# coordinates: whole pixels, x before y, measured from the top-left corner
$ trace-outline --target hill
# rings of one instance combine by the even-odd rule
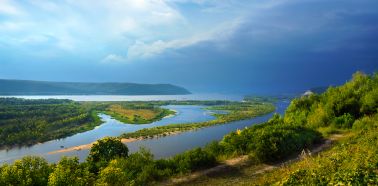
[[[19,80],[12,80],[0,79],[0,95],[179,95],[190,94],[190,92],[184,88],[177,86],[169,84],[147,84],[125,83],[93,83],[71,82],[55,82],[41,81]]]

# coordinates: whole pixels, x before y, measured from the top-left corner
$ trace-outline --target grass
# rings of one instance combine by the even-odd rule
[[[171,110],[158,107],[146,108],[128,108],[124,106],[117,104],[111,104],[104,112],[107,114],[120,121],[125,123],[136,124],[145,124],[153,122],[161,119],[169,115],[175,114],[175,112]]]
[[[300,160],[295,162],[282,165],[275,169],[259,174],[255,174],[268,165],[260,164],[257,165],[252,163],[228,168],[222,172],[218,172],[213,174],[202,176],[196,179],[186,183],[180,183],[180,185],[374,185],[378,184],[378,115],[374,116],[367,116],[354,122],[356,126],[359,124],[365,128],[362,128],[338,131],[340,138],[334,143],[332,147],[318,154],[305,156]],[[322,130],[332,130],[327,128]]]

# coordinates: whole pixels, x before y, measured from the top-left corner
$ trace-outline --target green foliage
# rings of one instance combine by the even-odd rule
[[[11,165],[6,165],[8,164],[3,165],[0,169],[0,185],[9,185],[32,186],[40,186],[47,185],[48,181],[48,177],[51,171],[51,169],[46,160],[42,158],[38,157],[32,157],[28,156],[16,161]]]
[[[107,137],[96,141],[93,145],[87,158],[88,163],[91,165],[91,170],[96,172],[99,168],[106,166],[111,160],[121,157],[127,157],[128,155],[128,150],[127,146],[123,144],[119,138],[109,137]]]
[[[260,96],[252,95],[248,95],[246,96],[245,96],[243,100],[249,102],[253,102],[258,103],[265,102],[274,103],[280,100],[286,99],[290,99],[290,97],[288,96]]]
[[[147,102],[123,102],[119,103],[119,102],[115,104],[113,103],[109,104],[106,108],[102,109],[99,109],[99,111],[103,112],[120,121],[124,123],[133,124],[148,124],[162,119],[167,116],[172,115],[173,115],[177,112],[171,110],[159,107],[158,105],[153,103]],[[111,107],[116,105],[120,107],[120,109],[111,109],[113,108]],[[127,110],[127,112],[121,112],[124,111]]]
[[[105,169],[101,170],[97,183],[100,185],[144,185],[156,179],[160,176],[159,174],[159,170],[156,169],[155,162],[151,153],[145,149],[141,149],[140,151],[132,154],[127,158],[121,158],[112,160],[109,164]]]
[[[89,172],[88,168],[83,165],[85,164],[79,164],[78,158],[76,157],[73,158],[63,157],[58,163],[55,167],[53,172],[49,175],[49,178],[48,185],[55,186],[79,186],[92,185],[94,180],[93,179],[94,175]]]
[[[133,182],[129,182],[126,175],[122,169],[121,168],[117,168],[113,166],[108,166],[110,167],[107,167],[102,170],[101,171],[98,177],[100,178],[96,181],[95,185],[102,186],[119,186],[134,185],[134,183]]]
[[[172,161],[175,162],[176,167],[176,171],[180,173],[184,173],[203,168],[208,167],[215,164],[216,163],[216,159],[214,155],[208,152],[203,150],[200,148],[195,148],[195,149],[187,151],[181,154],[179,154],[173,157]]]
[[[204,148],[196,148],[167,159],[154,160],[152,154],[143,148],[138,152],[128,155],[128,148],[117,138],[105,138],[96,142],[91,150],[86,163],[80,164],[77,158],[64,158],[56,165],[49,166],[43,158],[27,157],[10,165],[4,165],[0,167],[0,185],[147,185],[174,175],[183,174],[215,165],[220,158],[238,155],[249,155],[257,162],[270,163],[287,158],[318,143],[322,138],[319,132],[328,133],[339,131],[350,131],[352,137],[346,139],[329,150],[314,157],[305,157],[304,160],[284,167],[263,176],[248,184],[266,185],[378,185],[378,130],[377,97],[378,75],[368,76],[361,73],[356,73],[351,81],[340,87],[330,88],[321,95],[312,95],[294,99],[283,117],[276,114],[267,122],[230,133],[219,142],[212,142]],[[148,136],[198,128],[236,120],[253,116],[271,110],[271,105],[258,104],[251,106],[251,102],[242,103],[226,102],[221,105],[210,102],[196,102],[212,105],[212,109],[229,110],[227,115],[216,115],[217,119],[213,121],[191,124],[162,126],[133,134],[125,137]],[[75,108],[77,104],[66,100],[59,103],[54,100],[30,102],[23,100],[0,100],[0,119],[7,119],[29,113],[21,109],[19,113],[3,114],[6,110],[5,102],[15,107],[20,106],[24,109],[26,105],[45,104],[55,108],[61,104]],[[109,103],[94,103],[80,105],[86,110],[97,109],[106,109]],[[169,100],[160,102],[152,102],[153,106],[171,103]],[[194,102],[185,100],[185,104]]]
[[[359,126],[364,126],[363,128],[359,127],[361,130],[357,131],[353,137],[339,144],[329,151],[324,153],[320,156],[308,159],[304,162],[299,163],[287,168],[294,171],[289,171],[290,173],[282,180],[278,182],[283,185],[378,185],[378,179],[378,115],[371,117],[367,116],[357,121]],[[286,172],[289,170],[281,170]],[[270,178],[264,178],[267,180]]]
[[[93,128],[101,122],[97,115],[92,110],[84,108],[81,104],[66,100],[46,99],[48,100],[29,100],[13,98],[0,98],[0,140],[0,148],[17,145],[30,145],[54,139],[66,137],[76,133],[85,131]]]
[[[336,128],[351,128],[354,120],[362,116],[371,114],[377,112],[378,100],[378,75],[376,74],[369,76],[357,71],[353,76],[352,80],[342,86],[329,88],[325,93],[318,95],[303,96],[292,101],[291,104],[286,111],[284,119],[285,123],[304,126],[314,128],[325,127],[332,125]]]
[[[349,113],[345,113],[344,115],[337,117],[335,117],[332,123],[332,125],[336,128],[351,128],[353,124],[354,120],[353,116]]]
[[[225,148],[225,153],[233,155],[250,154],[260,162],[272,162],[286,158],[291,155],[299,152],[304,149],[309,148],[315,143],[319,142],[321,138],[321,134],[311,129],[298,126],[285,125],[283,119],[276,114],[270,121],[264,124],[247,128],[238,133],[236,132],[226,135],[220,143]]]

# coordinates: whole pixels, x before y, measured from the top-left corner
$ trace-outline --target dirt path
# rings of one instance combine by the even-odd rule
[[[244,155],[239,157],[227,160],[220,165],[208,169],[195,172],[188,175],[176,178],[173,178],[161,184],[164,185],[180,185],[180,183],[184,183],[192,181],[206,175],[213,174],[218,172],[225,171],[231,167],[243,166],[243,164],[247,164],[248,160],[248,156]],[[344,135],[336,134],[331,136],[318,146],[310,150],[303,150],[301,154],[297,156],[282,162],[272,165],[264,165],[256,170],[251,176],[257,175],[274,169],[300,160],[305,157],[314,155],[318,153],[331,147],[333,143],[341,138],[345,137]]]

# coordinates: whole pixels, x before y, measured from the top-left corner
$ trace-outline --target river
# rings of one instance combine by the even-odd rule
[[[209,110],[205,110],[203,106],[183,105],[170,105],[163,107],[177,111],[177,115],[148,124],[139,125],[127,124],[122,123],[104,114],[99,114],[104,123],[92,130],[74,135],[63,139],[50,141],[28,147],[13,148],[9,150],[0,150],[0,164],[6,163],[10,163],[27,155],[35,155],[44,157],[50,162],[57,162],[63,156],[78,156],[83,162],[90,151],[87,149],[54,154],[50,154],[49,152],[60,150],[63,148],[67,148],[85,144],[91,143],[106,136],[118,136],[123,133],[136,131],[142,129],[176,123],[200,122],[214,119]],[[201,147],[212,141],[221,139],[227,133],[266,121],[271,117],[273,113],[251,119],[227,123],[223,125],[219,125],[182,133],[175,135],[157,138],[141,140],[127,143],[130,153],[137,151],[141,146],[151,150],[155,158],[166,158],[190,149],[197,147]],[[282,114],[288,105],[289,101],[283,101],[276,104],[276,112]]]

